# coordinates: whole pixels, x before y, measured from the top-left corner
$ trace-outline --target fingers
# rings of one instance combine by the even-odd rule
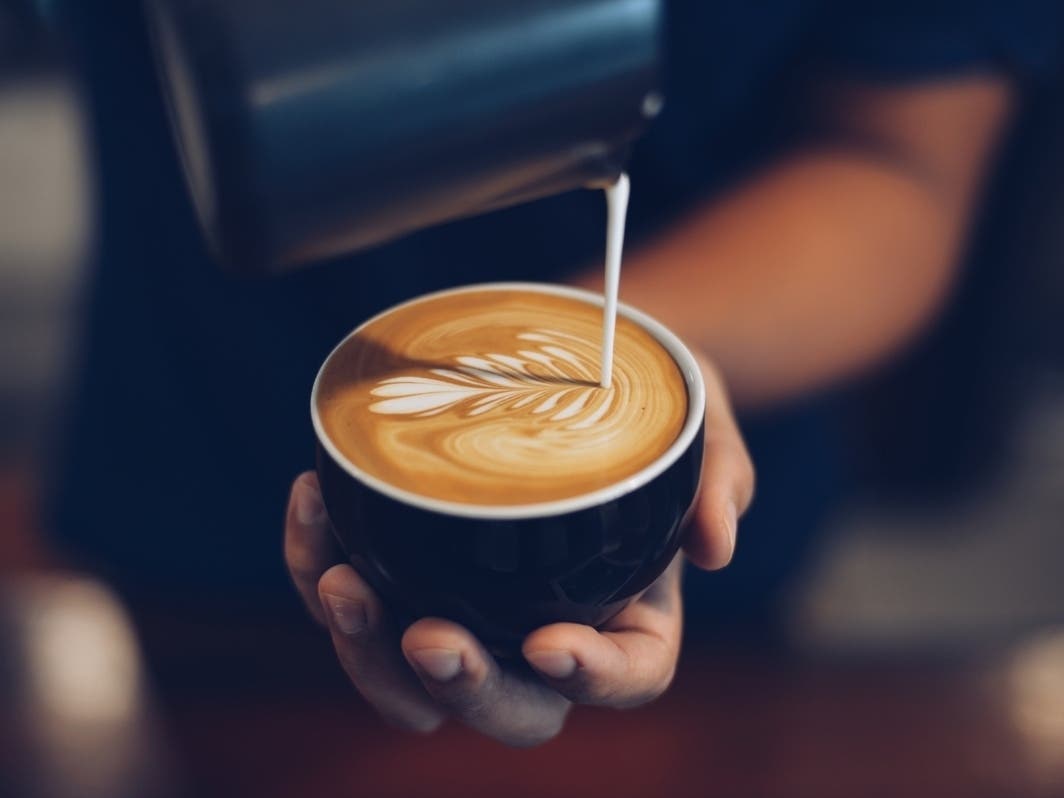
[[[433,731],[443,722],[444,714],[428,695],[401,654],[397,631],[376,595],[349,565],[338,565],[327,571],[321,579],[318,588],[320,600],[340,663],[358,691],[388,721],[402,728],[423,732]]]
[[[340,560],[339,552],[333,538],[329,520],[322,500],[317,475],[307,471],[296,479],[291,490],[286,517],[284,546],[286,563],[292,579],[308,610],[317,621],[324,624],[325,619],[317,589],[318,581],[327,569]]]
[[[526,639],[523,648],[525,658],[548,684],[574,702],[623,708],[641,705],[660,696],[672,681],[680,649],[682,622],[679,576],[682,561],[679,557],[654,587],[610,622],[601,633],[588,626],[572,624],[555,624],[536,631]]]
[[[700,494],[697,499],[692,525],[685,542],[685,550],[689,558],[699,567],[710,570],[722,568],[730,562],[736,546],[738,520],[750,505],[754,493],[755,477],[753,465],[732,412],[722,380],[714,368],[706,360],[700,359],[707,392],[705,431],[705,446]]]
[[[441,619],[424,619],[411,626],[403,636],[402,647],[405,656],[420,678],[425,690],[443,707],[468,726],[509,745],[523,747],[538,745],[560,733],[571,703],[537,679],[501,669],[496,661],[470,633],[459,625]]]
[[[376,595],[349,565],[334,565],[340,558],[322,500],[317,476],[311,471],[299,476],[293,484],[286,517],[285,558],[292,580],[311,614],[328,627],[341,664],[359,692],[390,722],[403,728],[420,731],[430,731],[441,725],[443,714],[427,695],[400,653],[397,633]]]
[[[414,624],[400,643],[398,632],[377,596],[349,565],[334,565],[340,558],[322,500],[316,475],[309,472],[300,476],[293,485],[286,518],[285,555],[290,574],[309,611],[329,629],[340,663],[358,691],[387,720],[400,727],[427,733],[440,725],[449,711],[474,729],[514,746],[534,745],[555,736],[561,729],[570,703],[536,679],[505,672],[467,631],[452,623],[430,619]]]

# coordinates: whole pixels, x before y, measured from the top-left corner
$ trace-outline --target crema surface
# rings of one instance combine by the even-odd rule
[[[618,317],[612,385],[608,390],[599,386],[602,310],[578,299],[533,291],[490,289],[430,297],[399,308],[368,323],[333,354],[322,375],[316,398],[324,431],[340,451],[359,468],[396,487],[430,498],[480,505],[532,504],[579,496],[619,482],[651,464],[677,439],[686,418],[688,398],[683,376],[670,355],[657,340],[628,318]]]

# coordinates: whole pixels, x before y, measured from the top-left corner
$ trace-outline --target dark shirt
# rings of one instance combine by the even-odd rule
[[[51,505],[55,532],[67,546],[131,591],[183,601],[218,593],[288,597],[280,546],[283,509],[291,479],[314,462],[307,398],[316,370],[331,347],[354,325],[380,309],[418,293],[455,284],[512,279],[553,280],[602,256],[604,212],[600,193],[577,192],[423,232],[381,249],[273,280],[249,281],[227,277],[207,257],[182,183],[135,0],[102,0],[69,4],[67,15],[91,98],[101,189],[101,227],[81,345],[82,359]],[[799,0],[678,0],[671,4],[666,110],[637,148],[630,168],[633,189],[630,229],[634,243],[667,223],[697,200],[722,190],[791,144],[800,127],[799,87],[817,72],[886,81],[908,81],[981,70],[1001,71],[1025,80],[1048,72],[1056,55],[1057,4],[1017,1],[805,2]],[[833,406],[827,398],[745,424],[760,475],[758,503],[746,523],[735,567],[690,589],[733,608],[765,605],[804,558],[813,535],[844,483],[833,430]]]

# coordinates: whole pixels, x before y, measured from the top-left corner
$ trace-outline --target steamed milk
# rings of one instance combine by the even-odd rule
[[[327,435],[356,467],[396,487],[427,497],[481,505],[533,504],[578,496],[622,481],[657,460],[678,437],[688,411],[684,378],[668,351],[650,334],[623,315],[615,320],[615,347],[610,388],[600,387],[602,308],[575,298],[523,288],[487,288],[429,296],[398,307],[368,322],[331,356],[318,388],[318,410]]]
[[[607,212],[607,241],[604,292],[605,296],[601,352],[600,383],[603,388],[609,388],[611,384],[620,275],[628,203],[630,191],[630,183],[627,174],[622,174],[616,183],[606,188]]]

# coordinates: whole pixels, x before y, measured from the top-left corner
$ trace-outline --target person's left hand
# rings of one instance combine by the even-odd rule
[[[489,736],[514,746],[536,745],[560,732],[572,702],[621,708],[641,705],[659,696],[671,682],[679,654],[682,627],[681,554],[651,588],[601,629],[561,622],[538,629],[525,639],[521,652],[530,667],[503,667],[466,628],[439,618],[420,619],[404,631],[396,627],[382,601],[350,565],[342,563],[321,498],[316,475],[308,471],[294,482],[286,522],[285,553],[291,575],[311,614],[329,628],[339,659],[355,686],[383,717],[403,728],[426,732],[436,729],[448,715]],[[754,472],[716,371],[703,361],[707,392],[705,455],[701,489],[684,548],[687,555],[699,567],[710,569],[726,566],[734,551],[737,520],[752,499]]]

